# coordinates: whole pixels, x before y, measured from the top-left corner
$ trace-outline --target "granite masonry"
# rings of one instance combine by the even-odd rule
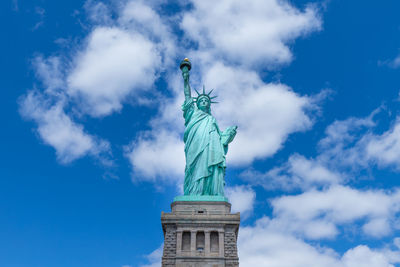
[[[164,247],[162,259],[162,267],[239,267],[239,262],[237,248],[237,239],[240,221],[240,213],[231,214],[231,204],[224,201],[176,201],[171,204],[172,213],[166,213],[162,212],[161,219],[164,236]]]

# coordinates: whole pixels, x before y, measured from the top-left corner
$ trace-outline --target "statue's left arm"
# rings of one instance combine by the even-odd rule
[[[237,130],[238,127],[236,126],[230,126],[232,127],[228,127],[225,131],[222,132],[221,136],[221,140],[223,145],[226,146],[233,141],[234,137],[236,136]]]

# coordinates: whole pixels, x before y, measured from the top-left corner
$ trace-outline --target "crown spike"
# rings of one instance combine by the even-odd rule
[[[196,103],[197,102],[199,98],[205,97],[208,98],[209,102],[212,103],[218,103],[220,102],[215,102],[211,100],[214,99],[218,96],[211,96],[211,92],[212,93],[214,89],[212,89],[207,93],[206,94],[205,85],[203,85],[203,89],[201,95],[195,88],[194,90],[196,91],[197,95],[197,97],[193,97],[193,99]]]

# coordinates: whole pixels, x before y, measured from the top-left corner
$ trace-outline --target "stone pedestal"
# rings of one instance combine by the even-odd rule
[[[161,219],[164,236],[164,247],[162,259],[162,267],[235,267],[239,266],[237,250],[237,239],[240,221],[240,213],[231,214],[231,207],[230,203],[223,201],[176,201],[171,204],[172,213],[166,213],[162,212]]]

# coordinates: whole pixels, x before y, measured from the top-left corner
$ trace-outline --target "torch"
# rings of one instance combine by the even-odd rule
[[[182,69],[182,73],[184,73],[189,72],[191,68],[191,64],[188,58],[186,58],[181,62],[180,67],[181,71]]]

